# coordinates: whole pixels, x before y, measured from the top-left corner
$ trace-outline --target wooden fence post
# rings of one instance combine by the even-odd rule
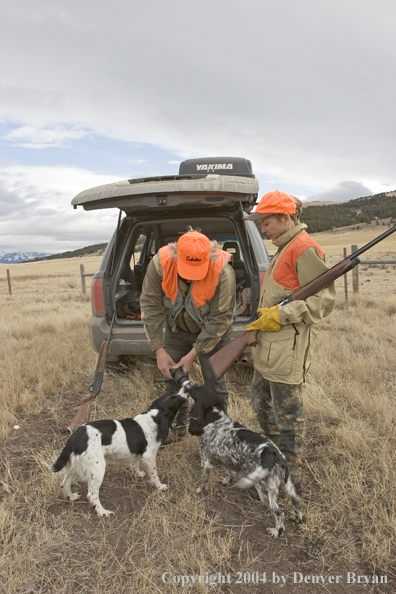
[[[10,296],[12,294],[11,289],[11,281],[10,272],[8,268],[6,271],[7,274],[8,288]]]
[[[344,283],[345,295],[345,299],[348,300],[348,289],[347,274],[344,274]],[[344,256],[344,260],[347,256],[347,248],[344,248],[343,250]]]
[[[358,265],[352,269],[352,276],[353,292],[358,294],[359,290],[359,276]],[[358,245],[352,245],[351,248],[352,253],[358,249]]]
[[[80,264],[80,271],[81,281],[82,293],[85,294],[86,294],[86,286],[84,269],[84,265],[82,264]]]

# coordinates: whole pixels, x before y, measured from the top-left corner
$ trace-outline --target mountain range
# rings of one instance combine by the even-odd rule
[[[11,264],[22,262],[39,258],[45,258],[51,255],[50,253],[46,252],[32,252],[28,251],[14,252],[7,252],[4,250],[0,250],[0,263]]]
[[[72,258],[81,256],[92,255],[102,255],[107,245],[105,242],[100,244],[96,244],[84,247],[76,250],[53,254],[46,252],[32,252],[28,251],[14,252],[7,252],[4,250],[0,250],[0,263],[17,263],[29,261],[49,260],[56,259]]]

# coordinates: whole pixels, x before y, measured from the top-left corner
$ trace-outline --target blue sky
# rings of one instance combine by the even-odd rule
[[[26,134],[22,138],[19,126],[8,122],[3,122],[0,126],[0,160],[8,160],[32,167],[38,167],[44,164],[54,166],[77,167],[89,170],[97,174],[105,172],[122,178],[129,175],[142,174],[147,175],[163,173],[175,173],[180,156],[153,144],[123,141],[100,136],[88,131],[77,131],[65,126],[58,138],[38,134],[36,129],[32,129],[31,136],[26,129]]]
[[[201,0],[198,6],[179,0],[159,1],[116,0],[110,4],[101,0],[38,1],[17,0],[4,6],[0,29],[0,52],[8,58],[0,65],[0,250],[58,252],[108,240],[118,213],[74,211],[69,204],[74,195],[89,187],[136,176],[178,173],[178,163],[185,158],[208,156],[240,156],[250,159],[260,184],[260,195],[275,188],[308,200],[345,200],[396,189],[395,102],[396,41],[393,29],[396,18],[396,5],[390,0],[335,0],[328,4],[313,0],[234,0]]]

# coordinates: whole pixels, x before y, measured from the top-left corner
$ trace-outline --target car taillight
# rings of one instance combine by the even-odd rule
[[[104,308],[103,291],[103,278],[93,278],[91,285],[91,300],[93,312],[96,314],[105,314]]]

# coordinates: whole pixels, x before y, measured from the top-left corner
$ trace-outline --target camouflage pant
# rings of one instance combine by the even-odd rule
[[[263,378],[258,372],[254,371],[251,389],[251,400],[253,409],[256,414],[259,423],[266,436],[270,438],[279,448],[285,456],[289,465],[291,478],[295,482],[301,480],[301,458],[303,446],[305,429],[305,416],[303,411],[302,388],[302,383],[295,385],[272,382]]]

